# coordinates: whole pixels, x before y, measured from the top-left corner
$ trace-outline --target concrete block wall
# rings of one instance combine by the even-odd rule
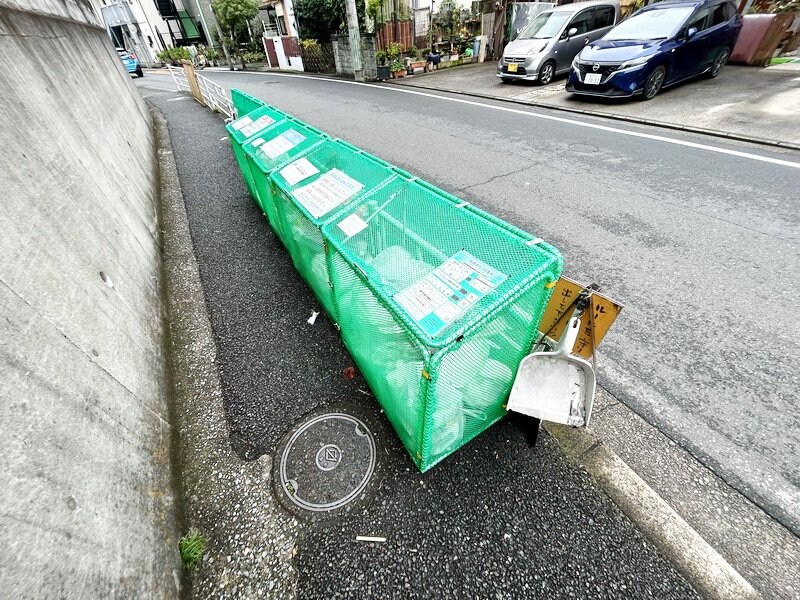
[[[0,0],[0,89],[4,90],[0,120],[3,142],[0,146],[2,205],[0,215],[0,400],[3,428],[0,445],[0,588],[7,598],[133,598],[176,597],[180,570],[170,462],[171,435],[160,276],[160,245],[156,189],[157,179],[150,114],[85,0]]]
[[[335,64],[337,74],[354,74],[352,59],[352,52],[349,37],[345,35],[334,36],[332,40]],[[375,37],[370,35],[361,35],[361,48],[362,64],[364,71],[365,78],[369,80],[373,80],[377,78],[377,69]]]

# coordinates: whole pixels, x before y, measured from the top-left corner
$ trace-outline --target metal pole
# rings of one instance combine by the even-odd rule
[[[433,14],[434,6],[435,2],[433,0],[429,9],[429,26],[430,48],[430,53],[434,53],[433,40]]]
[[[398,0],[394,0],[393,5],[393,17],[394,39],[395,42],[400,43],[399,37],[398,22],[397,15],[398,17]]]
[[[355,81],[364,81],[364,74],[361,55],[360,35],[355,0],[346,0],[347,21],[354,74]]]

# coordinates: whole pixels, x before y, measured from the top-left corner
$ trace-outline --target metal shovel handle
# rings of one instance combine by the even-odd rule
[[[570,320],[554,352],[555,355],[560,356],[569,356],[573,348],[581,329],[581,322],[579,317],[573,317]]]

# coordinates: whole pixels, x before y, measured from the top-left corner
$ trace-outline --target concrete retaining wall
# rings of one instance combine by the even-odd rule
[[[337,74],[354,74],[351,48],[349,37],[345,35],[333,36],[333,48],[336,70]],[[374,36],[368,35],[361,35],[361,46],[362,64],[366,80],[375,80],[377,77],[377,68],[375,44],[375,40]]]
[[[177,534],[169,464],[171,441],[160,280],[160,241],[157,216],[156,171],[150,115],[86,0],[0,0],[0,88],[5,92],[0,113],[2,210],[0,216],[0,395],[3,429],[0,445],[0,591],[7,598],[176,597],[180,567],[176,551]]]

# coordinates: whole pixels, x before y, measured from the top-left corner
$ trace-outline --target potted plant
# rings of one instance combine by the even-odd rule
[[[395,78],[402,78],[405,73],[405,69],[402,62],[397,57],[389,63],[389,69]]]
[[[387,53],[384,51],[377,51],[376,54],[377,70],[376,77],[378,80],[383,81],[390,79],[391,75],[389,67],[386,63],[387,59]]]
[[[402,59],[402,49],[399,43],[393,42],[388,44],[385,51],[387,59],[389,63],[389,70],[395,78],[402,77],[405,71],[405,68]]]
[[[426,61],[423,57],[423,52],[416,48],[412,46],[410,50],[412,55],[409,66],[409,74],[413,74],[419,71],[424,71],[426,63]]]

